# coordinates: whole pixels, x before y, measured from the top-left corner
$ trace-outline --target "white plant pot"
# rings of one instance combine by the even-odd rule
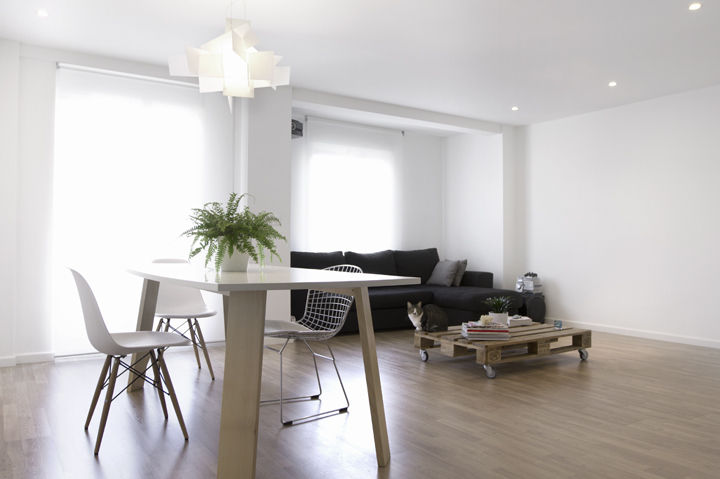
[[[491,317],[494,323],[502,324],[507,325],[508,323],[508,314],[507,312],[501,313],[490,312],[489,314]]]
[[[221,272],[246,272],[248,267],[249,258],[248,254],[241,253],[234,251],[232,255],[228,257],[227,252],[224,257],[221,264]]]

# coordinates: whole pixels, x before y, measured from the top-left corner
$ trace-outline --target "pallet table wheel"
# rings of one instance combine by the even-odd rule
[[[496,372],[494,368],[492,366],[488,365],[483,365],[486,375],[489,379],[492,379],[496,377]]]
[[[420,351],[420,358],[423,362],[427,362],[429,358],[429,355],[427,351],[428,350],[422,349]]]
[[[581,360],[587,360],[589,356],[589,354],[587,350],[583,348],[582,348],[578,350]]]

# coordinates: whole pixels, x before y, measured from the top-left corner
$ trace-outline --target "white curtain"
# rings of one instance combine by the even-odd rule
[[[76,290],[66,266],[72,266],[86,275],[95,291],[109,330],[135,330],[141,281],[124,271],[130,266],[157,257],[187,257],[190,242],[178,235],[189,227],[188,217],[191,208],[200,206],[209,199],[209,189],[216,188],[216,199],[221,199],[228,193],[222,179],[216,178],[227,173],[208,166],[208,134],[217,140],[217,133],[207,131],[208,116],[198,93],[191,88],[153,81],[60,68],[57,79],[55,143],[53,253],[55,267],[53,284],[54,348],[58,355],[92,351],[86,336]],[[213,153],[229,152],[227,160],[232,165],[231,115],[226,111],[227,144]]]
[[[313,118],[308,118],[305,125],[305,137],[301,140],[296,140],[293,148],[291,246],[293,250],[315,251],[348,250],[367,252],[399,247],[401,224],[400,214],[402,151],[402,135],[399,131]]]

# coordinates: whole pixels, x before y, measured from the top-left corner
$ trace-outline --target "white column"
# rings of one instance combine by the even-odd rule
[[[290,87],[280,87],[276,90],[266,88],[255,90],[255,99],[235,100],[235,191],[249,193],[253,197],[250,201],[251,209],[256,212],[261,210],[272,211],[283,224],[278,230],[289,239],[290,231],[291,178],[290,174],[291,164],[291,125],[292,91]],[[290,317],[289,291],[275,292],[268,292],[266,313],[268,318],[281,319]],[[289,242],[278,242],[277,248],[282,261],[273,260],[274,264],[290,266]]]

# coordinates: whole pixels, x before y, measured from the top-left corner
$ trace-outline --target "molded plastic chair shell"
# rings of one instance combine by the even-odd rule
[[[166,283],[161,283],[159,289],[155,316],[163,318],[180,318],[184,319],[208,317],[216,314],[216,311],[208,307],[204,301],[200,290]],[[153,263],[165,263],[188,264],[189,262],[184,259],[167,258],[153,260]]]
[[[190,344],[187,340],[173,333],[149,331],[141,331],[122,333],[109,333],[94,295],[89,285],[83,276],[75,270],[70,268],[77,286],[81,302],[86,329],[90,342],[95,349],[104,354],[113,356],[130,354],[138,352],[145,352],[153,349]]]

